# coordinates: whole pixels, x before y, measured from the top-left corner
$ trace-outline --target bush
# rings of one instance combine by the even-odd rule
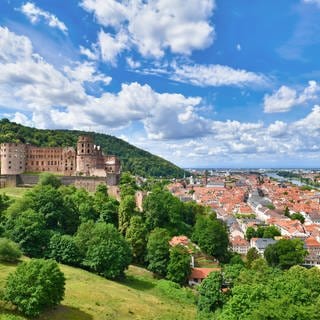
[[[34,259],[30,261],[21,263],[15,271],[9,275],[5,288],[5,292],[4,296],[5,300],[9,301],[14,305],[16,305],[19,311],[28,316],[38,316],[44,309],[55,306],[60,303],[64,296],[65,279],[64,274],[60,271],[57,263],[52,260]]]
[[[14,242],[8,239],[4,238],[0,238],[0,261],[9,262],[17,262],[22,255],[22,254],[18,245]]]
[[[113,225],[100,222],[92,225],[92,222],[88,222],[80,225],[76,238],[76,243],[84,254],[85,258],[83,264],[92,271],[101,275],[107,278],[113,279],[122,277],[124,274],[124,270],[127,268],[131,261],[131,251],[129,246],[123,237]]]
[[[73,237],[69,235],[54,234],[50,240],[48,251],[48,257],[52,258],[59,262],[69,265],[76,266],[80,266],[83,257]]]

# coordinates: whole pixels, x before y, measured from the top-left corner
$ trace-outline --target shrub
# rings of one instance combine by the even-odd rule
[[[10,262],[14,262],[18,261],[22,254],[18,245],[14,242],[8,239],[4,238],[0,238],[0,261]]]
[[[57,263],[52,260],[34,259],[30,261],[21,263],[14,272],[9,275],[5,288],[4,299],[17,306],[18,310],[24,314],[33,317],[38,315],[45,309],[56,305],[60,303],[64,296],[65,279],[64,274],[60,271]]]
[[[49,251],[48,256],[54,259],[59,262],[69,265],[76,266],[80,266],[83,257],[73,237],[69,235],[54,234],[50,240],[48,251]]]

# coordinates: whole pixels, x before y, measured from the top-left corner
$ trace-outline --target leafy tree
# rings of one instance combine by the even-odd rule
[[[31,202],[31,209],[40,214],[44,216],[46,223],[47,228],[55,230],[60,229],[62,224],[61,220],[66,210],[61,193],[50,185],[46,185],[44,186],[36,186],[30,191],[26,193],[25,197],[29,198]]]
[[[99,216],[99,221],[105,222],[106,223],[110,223],[114,225],[116,227],[118,227],[118,218],[119,202],[115,199],[110,197],[107,201],[102,204],[99,211],[100,215]]]
[[[290,219],[295,220],[299,220],[302,224],[306,221],[305,220],[304,216],[300,213],[293,213],[292,215],[291,213]]]
[[[136,180],[135,182],[135,177],[133,176],[128,172],[123,172],[120,179],[120,194],[122,199],[126,197],[127,196],[134,196],[137,189]]]
[[[290,211],[288,207],[286,207],[284,211],[284,215],[287,217],[290,217]]]
[[[54,259],[59,262],[69,265],[76,266],[80,266],[82,261],[83,257],[77,245],[75,240],[72,236],[68,235],[61,235],[57,233],[51,237],[48,249],[48,257]]]
[[[129,226],[130,220],[133,216],[135,214],[136,202],[134,196],[126,196],[121,200],[119,208],[119,230],[124,236]]]
[[[207,217],[199,216],[196,223],[192,237],[192,238],[200,247],[204,252],[210,255],[215,257],[220,260],[224,260],[228,255],[228,247],[229,243],[227,229],[225,224],[220,220],[216,219],[212,217]]]
[[[249,249],[247,253],[247,266],[250,268],[252,264],[253,261],[259,259],[260,257],[259,253],[255,247],[253,247]]]
[[[304,259],[308,252],[304,248],[304,244],[302,240],[298,239],[282,239],[274,244],[268,246],[265,251],[264,255],[269,265],[281,268],[282,269],[287,269],[292,266],[297,265],[303,263]]]
[[[121,277],[124,275],[124,270],[127,268],[131,261],[131,252],[129,246],[125,240],[113,225],[100,222],[98,222],[89,229],[80,226],[76,239],[80,249],[85,250],[85,258],[83,264],[93,271],[107,278],[113,279]]]
[[[244,269],[244,265],[242,264],[236,264],[230,265],[232,264],[228,264],[224,266],[223,271],[223,276],[224,282],[228,284],[230,286],[232,286],[239,276],[240,272]]]
[[[37,213],[30,209],[23,212],[16,217],[12,216],[9,217],[6,226],[6,231],[9,237],[14,241],[18,243],[23,253],[31,257],[43,257],[49,242],[49,234],[46,228],[45,221],[43,215]]]
[[[266,226],[264,229],[263,234],[263,238],[273,238],[277,236],[281,236],[281,232],[279,230],[276,226],[272,226],[272,225],[270,226]]]
[[[129,244],[131,248],[133,257],[133,261],[140,264],[144,264],[146,251],[147,240],[148,232],[147,234],[147,229],[143,221],[141,216],[133,216],[130,221],[130,224],[127,230],[126,235],[126,239]]]
[[[151,230],[158,227],[162,228],[166,228],[170,230],[174,234],[186,234],[190,233],[191,226],[188,224],[190,219],[190,215],[185,214],[186,210],[184,205],[179,199],[175,197],[167,190],[153,189],[153,191],[144,199],[143,204],[144,213],[148,230]]]
[[[89,240],[90,242],[95,226],[95,224],[93,220],[88,220],[90,221],[83,222],[79,227],[76,234],[75,239],[77,245],[82,255],[85,256],[86,253],[88,249]]]
[[[221,272],[211,272],[208,277],[204,279],[198,289],[199,294],[198,303],[197,307],[199,312],[204,312],[208,313],[213,312],[218,309],[222,307],[225,300],[224,296],[222,292],[222,282],[223,280]]]
[[[182,285],[186,284],[189,276],[191,272],[191,268],[190,264],[191,260],[190,255],[187,249],[187,248],[186,248],[180,245],[179,245],[172,247],[170,250],[170,257],[167,269],[167,279],[174,282],[178,283]]]
[[[58,188],[61,186],[61,180],[55,175],[51,173],[43,172],[45,173],[41,173],[40,178],[38,184],[42,186],[48,186],[48,185],[52,187],[57,189]]]
[[[22,255],[21,251],[18,245],[14,242],[8,239],[4,238],[0,238],[0,261],[9,262],[17,262]]]
[[[65,277],[59,268],[56,262],[52,260],[35,259],[28,262],[24,262],[18,266],[16,270],[9,275],[5,289],[5,299],[17,306],[18,310],[28,316],[33,317],[37,316],[45,309],[58,305],[64,296]]]
[[[256,236],[256,232],[254,228],[252,227],[248,227],[246,231],[246,235],[245,236],[248,241],[249,241]]]
[[[167,273],[167,268],[169,261],[169,243],[170,237],[168,231],[165,229],[160,228],[156,228],[150,233],[147,244],[147,253],[148,269],[153,272],[159,275],[164,277]]]

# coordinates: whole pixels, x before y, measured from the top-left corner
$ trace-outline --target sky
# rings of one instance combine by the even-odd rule
[[[36,1],[0,0],[0,117],[37,128],[88,130],[114,135],[132,144],[165,158],[182,167],[242,168],[303,167],[320,167],[320,0],[273,0],[263,1],[241,0],[74,0]]]

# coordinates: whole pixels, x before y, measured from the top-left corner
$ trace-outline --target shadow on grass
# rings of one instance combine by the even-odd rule
[[[92,315],[88,314],[85,312],[77,308],[72,307],[63,305],[58,306],[52,310],[44,312],[38,319],[41,320],[91,320],[93,319]]]
[[[155,284],[149,281],[135,276],[127,275],[126,278],[119,281],[120,283],[133,289],[135,289],[141,291],[147,291],[155,287]]]

